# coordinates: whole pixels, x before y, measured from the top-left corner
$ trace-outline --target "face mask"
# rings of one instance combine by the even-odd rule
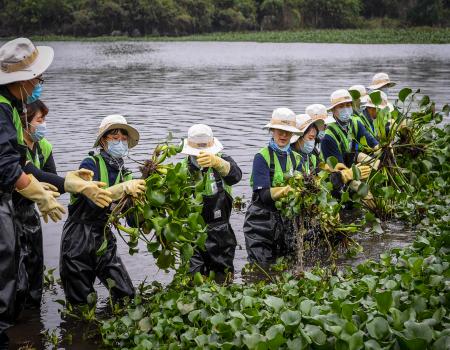
[[[319,140],[322,140],[323,139],[325,135],[325,131],[323,130],[321,130],[319,131],[317,136]]]
[[[314,140],[310,140],[308,141],[304,141],[303,145],[300,148],[303,153],[307,154],[311,153],[314,149],[315,145],[315,141]]]
[[[353,111],[352,108],[353,107],[345,107],[340,109],[339,109],[338,113],[339,115],[339,119],[341,122],[346,123],[349,121]]]
[[[108,141],[107,146],[107,152],[114,158],[121,158],[125,157],[128,153],[128,145],[127,141],[120,141],[116,140],[114,141]]]
[[[43,88],[41,84],[40,83],[36,85],[35,85],[31,95],[27,97],[27,104],[34,102],[40,98],[42,91]]]
[[[283,152],[288,152],[290,148],[290,144],[289,143],[285,146],[283,147],[278,146],[274,140],[272,139],[269,144],[274,150],[282,151]]]
[[[37,142],[44,138],[46,134],[47,129],[46,128],[46,124],[45,122],[40,124],[35,125],[35,130],[32,134],[31,132],[30,135],[33,141],[36,142]]]

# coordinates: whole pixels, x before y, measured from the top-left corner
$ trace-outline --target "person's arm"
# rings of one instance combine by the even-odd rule
[[[230,168],[229,173],[225,176],[223,178],[224,182],[228,185],[231,186],[237,184],[242,178],[242,172],[241,170],[237,164],[231,157],[224,154],[220,157],[230,163]]]
[[[65,178],[59,176],[54,173],[45,171],[38,168],[31,162],[27,162],[23,169],[26,174],[31,174],[40,182],[45,182],[53,185],[58,188],[58,192],[61,194],[65,193],[64,182],[65,184]]]
[[[361,140],[364,136],[366,140],[368,145],[372,148],[374,148],[377,144],[378,146],[378,141],[370,134],[362,123],[358,121],[358,140]]]
[[[0,104],[0,189],[6,192],[10,192],[15,188],[22,189],[28,185],[30,181],[28,177],[23,173],[21,165],[20,166],[21,155],[16,147],[17,143],[17,132],[14,126],[13,121],[12,112],[10,108],[4,104]]]
[[[326,161],[329,157],[333,156],[337,159],[339,163],[344,163],[343,155],[342,154],[339,150],[339,148],[335,141],[331,136],[327,135],[325,135],[321,143],[321,151],[323,155],[324,160]]]
[[[56,165],[54,159],[52,151],[49,156],[42,169],[43,171],[57,175]]]
[[[263,204],[271,207],[274,203],[270,191],[271,186],[270,175],[270,169],[267,163],[261,154],[257,153],[254,158],[252,170],[253,180],[253,191],[258,193],[260,199]]]

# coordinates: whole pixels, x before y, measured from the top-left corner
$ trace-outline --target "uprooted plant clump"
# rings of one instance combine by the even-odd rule
[[[447,349],[450,342],[449,290],[450,264],[450,216],[448,212],[450,201],[450,126],[439,127],[435,117],[421,126],[428,129],[420,140],[421,152],[399,151],[409,148],[392,146],[396,162],[412,191],[404,191],[402,186],[396,187],[389,175],[383,176],[383,181],[376,180],[377,172],[354,195],[344,194],[339,202],[331,197],[325,179],[300,176],[293,177],[289,181],[294,190],[279,207],[297,222],[296,233],[304,227],[304,208],[310,210],[309,215],[316,220],[314,225],[327,234],[329,239],[342,229],[342,234],[351,238],[355,226],[342,224],[338,214],[345,202],[362,197],[370,190],[375,198],[390,200],[393,215],[415,226],[418,236],[410,246],[381,254],[379,261],[368,260],[357,266],[335,272],[328,268],[317,268],[304,272],[301,279],[286,271],[268,281],[259,281],[254,283],[221,285],[210,279],[194,278],[182,273],[176,274],[171,284],[164,286],[157,282],[141,285],[134,300],[126,305],[115,307],[112,318],[100,322],[99,330],[105,347],[116,349],[189,349],[193,348],[228,349]],[[140,235],[153,235],[158,258],[168,246],[181,250],[183,240],[174,239],[159,220],[174,219],[173,212],[177,193],[171,199],[170,185],[177,181],[187,185],[187,178],[176,179],[179,173],[184,174],[182,166],[168,165],[167,175],[162,176],[157,172],[148,172],[147,180],[152,185],[156,184],[165,198],[157,201],[149,193],[129,211],[141,225],[137,229]],[[195,187],[181,190],[183,200],[196,197]],[[409,124],[412,111],[403,114]],[[203,232],[197,220],[194,232]],[[373,212],[367,212],[367,217],[374,218]]]

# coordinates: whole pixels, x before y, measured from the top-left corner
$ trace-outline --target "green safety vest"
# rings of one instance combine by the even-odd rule
[[[33,160],[33,157],[28,148],[27,149],[27,160],[31,161],[37,168],[42,169],[45,164],[47,161],[52,151],[52,144],[46,139],[44,138],[39,141],[38,140],[38,145],[36,149],[36,154]],[[43,159],[43,163],[41,164],[40,160],[40,156],[42,153]]]
[[[16,108],[12,106],[11,102],[7,99],[4,96],[0,95],[0,103],[6,104],[7,105],[12,109],[13,119],[13,123],[15,127],[17,134],[17,140],[20,145],[25,145],[23,135],[23,130],[22,125],[19,114]]]
[[[370,123],[370,122],[365,115],[361,113],[354,116],[354,119],[361,122],[369,133],[375,138],[376,138],[376,134],[375,131]]]
[[[273,170],[272,183],[272,187],[276,187],[284,185],[285,179],[285,175],[292,176],[296,170],[301,161],[301,156],[297,152],[293,152],[295,163],[296,164],[292,164],[291,156],[288,153],[286,165],[286,170],[287,171],[283,172],[281,165],[276,152],[273,150],[274,158]],[[269,146],[266,146],[259,151],[259,154],[261,154],[265,160],[270,170],[271,168],[271,162],[270,155]],[[253,173],[250,179],[250,184],[253,189]]]
[[[353,140],[355,140],[358,133],[358,121],[352,118],[351,121],[351,125],[349,125],[349,130],[346,134],[336,122],[329,124],[326,129],[325,134],[330,136],[334,140],[338,146],[339,150],[341,154],[351,152],[351,144]]]
[[[202,193],[205,196],[211,196],[217,194],[218,190],[217,184],[217,180],[214,174],[214,169],[210,167],[207,171],[203,173],[204,172],[198,171],[197,174],[198,176],[202,175],[203,176],[204,186]],[[221,179],[223,187],[227,193],[231,196],[232,194],[232,188],[231,186],[226,184],[222,177],[221,178]],[[183,164],[187,166],[188,162],[188,157],[187,157],[183,160]],[[217,154],[217,156],[221,157],[221,154]]]
[[[103,157],[99,154],[96,155],[87,157],[92,159],[97,166],[99,171],[99,175],[100,180],[98,180],[107,184],[104,188],[108,188],[108,187],[112,186],[109,182],[109,175],[107,167]],[[70,199],[70,204],[74,204],[78,199],[78,195],[74,194],[71,194]],[[122,173],[120,171],[117,176],[113,185],[115,185],[121,182]],[[132,180],[132,174],[128,172],[123,178],[124,181]]]
[[[313,154],[308,154],[306,160],[303,164],[302,166],[302,170],[305,174],[310,175],[311,175],[311,166],[309,165],[312,165],[312,169],[316,169],[317,165],[317,157]]]

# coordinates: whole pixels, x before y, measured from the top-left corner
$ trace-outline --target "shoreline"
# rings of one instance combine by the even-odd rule
[[[421,27],[419,28],[397,29],[327,29],[287,31],[247,32],[240,32],[212,33],[181,36],[144,36],[140,37],[124,36],[109,36],[81,37],[56,35],[32,36],[29,38],[34,41],[68,41],[91,42],[109,42],[132,41],[165,42],[204,42],[208,41],[215,42],[249,42],[272,43],[325,43],[348,44],[450,44],[450,28],[439,28]],[[5,41],[12,38],[0,38],[0,40]]]

